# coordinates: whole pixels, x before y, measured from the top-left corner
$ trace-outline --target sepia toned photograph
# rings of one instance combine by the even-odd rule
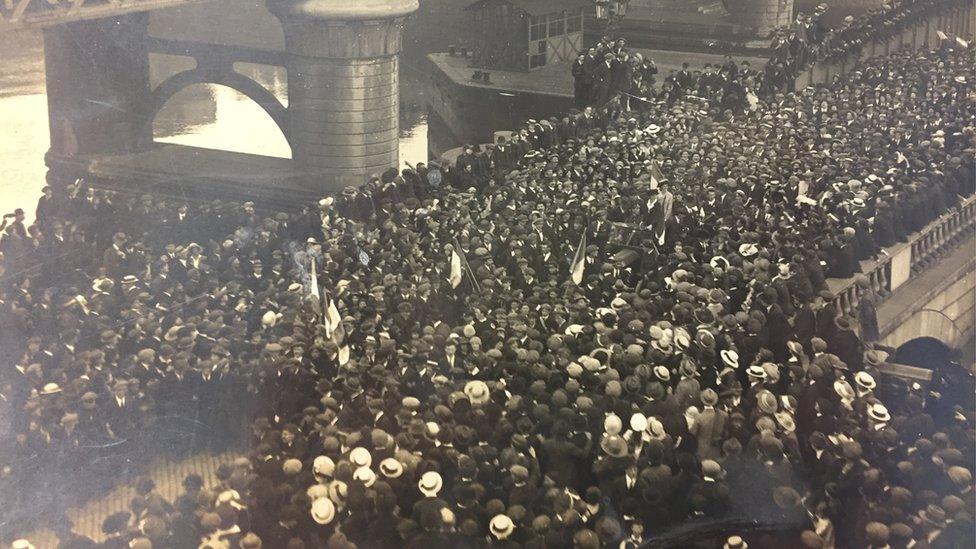
[[[0,549],[974,549],[976,532],[976,4],[966,0],[0,0]]]

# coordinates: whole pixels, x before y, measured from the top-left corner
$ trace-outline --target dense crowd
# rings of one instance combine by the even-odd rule
[[[776,29],[771,46],[771,56],[763,67],[752,67],[748,60],[737,63],[728,54],[722,64],[706,63],[702,68],[692,68],[687,61],[677,70],[661,76],[653,58],[643,53],[629,50],[625,39],[605,36],[596,44],[580,54],[572,66],[574,81],[574,99],[578,110],[589,106],[610,111],[613,118],[622,112],[655,108],[655,104],[665,103],[671,105],[681,98],[694,98],[707,109],[734,110],[753,108],[758,98],[794,91],[796,76],[817,62],[834,62],[861,55],[863,47],[873,42],[883,43],[939,13],[965,5],[964,0],[905,0],[868,10],[856,16],[847,16],[837,28],[829,27],[824,20],[829,7],[822,3],[809,15],[800,12],[789,27]],[[946,36],[930,46],[936,47],[955,38]]]
[[[608,110],[613,118],[625,111],[654,109],[663,104],[670,106],[680,99],[695,100],[706,108],[719,110],[738,109],[748,104],[748,96],[759,92],[764,85],[763,73],[751,67],[747,60],[737,64],[729,54],[722,65],[707,63],[700,69],[694,69],[685,61],[681,68],[661,77],[661,86],[657,85],[659,71],[653,59],[643,53],[629,50],[624,38],[612,39],[606,35],[597,44],[580,54],[572,66],[574,81],[574,98],[577,108],[594,107],[600,110]]]
[[[796,19],[790,27],[779,29],[774,33],[771,57],[765,68],[765,78],[770,83],[769,88],[780,92],[792,85],[797,75],[817,62],[836,62],[852,56],[860,56],[864,47],[872,43],[882,44],[934,16],[953,8],[964,7],[966,3],[955,0],[902,0],[897,2],[888,2],[859,14],[846,16],[836,28],[829,27],[824,20],[829,7],[825,4],[818,5],[812,14],[798,13]],[[926,25],[919,32],[929,31]]]
[[[825,278],[855,276],[860,261],[906,237],[974,191],[974,49],[961,47],[939,52],[903,52],[867,61],[844,82],[760,101],[753,112],[705,111],[694,98],[681,97],[615,118],[586,109],[561,120],[530,123],[501,149],[467,156],[456,165],[393,170],[298,213],[265,214],[249,204],[191,204],[110,194],[79,185],[45,191],[33,227],[17,217],[4,227],[0,318],[4,352],[0,380],[5,524],[48,503],[64,547],[578,547],[635,547],[683,527],[713,532],[726,547],[954,547],[972,544],[974,430],[971,402],[933,419],[924,402],[935,397],[911,385],[880,395],[882,353],[862,343],[856,320],[838,313]],[[159,437],[178,436],[193,424],[207,437],[246,430],[247,456],[221,468],[214,487],[191,474],[179,499],[169,503],[146,477],[135,479],[131,511],[109,516],[102,545],[73,534],[61,507],[72,471],[83,486],[119,475],[116,466]],[[632,232],[631,247],[620,253],[619,231]]]

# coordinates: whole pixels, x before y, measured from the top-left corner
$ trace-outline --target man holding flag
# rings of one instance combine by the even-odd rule
[[[674,200],[674,196],[668,189],[667,180],[661,171],[656,161],[651,161],[649,172],[649,195],[646,201],[642,205],[641,209],[648,228],[653,231],[655,242],[659,246],[664,244],[667,225],[672,216]]]

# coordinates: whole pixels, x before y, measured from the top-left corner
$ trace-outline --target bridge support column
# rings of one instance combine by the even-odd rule
[[[48,183],[60,185],[73,178],[72,170],[64,168],[75,155],[125,153],[141,149],[151,142],[151,127],[143,122],[143,108],[150,94],[149,61],[146,39],[148,14],[139,13],[117,17],[70,23],[44,29],[45,68],[51,145],[46,159],[50,170]]]
[[[773,30],[779,27],[788,26],[793,18],[793,10],[794,0],[738,0],[730,3],[737,20],[743,26],[752,28],[757,38],[761,41],[766,41],[771,35]]]
[[[308,181],[317,191],[333,192],[347,185],[362,185],[368,177],[398,164],[399,55],[403,20],[419,6],[417,0],[268,0],[269,8],[283,24],[287,53],[289,126],[294,160],[316,174]]]

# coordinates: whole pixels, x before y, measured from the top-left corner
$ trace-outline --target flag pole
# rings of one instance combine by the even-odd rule
[[[455,249],[461,259],[464,268],[470,278],[477,293],[481,294],[481,288],[469,264],[456,236],[456,234],[453,238]]]

